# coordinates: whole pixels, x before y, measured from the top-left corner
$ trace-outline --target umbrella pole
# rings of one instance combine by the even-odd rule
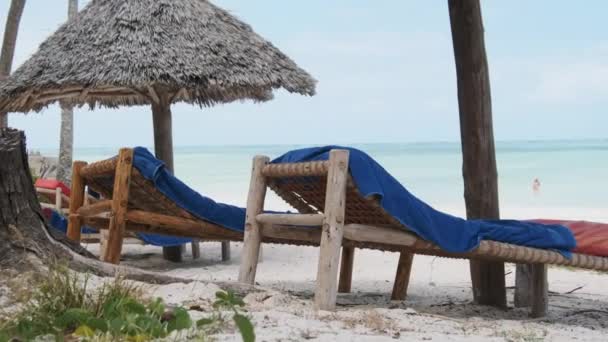
[[[153,102],[152,105],[155,153],[156,158],[163,161],[169,171],[174,172],[173,153],[172,124],[172,116],[168,94],[164,93],[159,93],[159,102]],[[182,246],[172,246],[170,247],[163,247],[163,255],[164,259],[175,262],[182,262]]]

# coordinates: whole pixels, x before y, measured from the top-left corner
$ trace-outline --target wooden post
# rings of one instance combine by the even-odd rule
[[[129,191],[132,171],[133,155],[133,149],[122,148],[119,153],[115,174],[112,203],[112,207],[109,224],[107,246],[103,257],[103,261],[118,264],[120,260],[121,253],[126,223],[126,217],[128,206]]]
[[[63,212],[62,208],[63,204],[63,200],[62,197],[63,193],[61,188],[59,187],[55,189],[55,209],[56,209],[58,213],[62,214]]]
[[[154,97],[158,102],[152,101],[155,155],[158,159],[163,161],[166,167],[170,172],[174,172],[173,146],[172,133],[172,116],[168,94],[160,89],[151,89],[150,91],[154,92]],[[163,257],[167,260],[178,262],[182,261],[182,250],[180,246],[174,246],[170,247],[163,247]]]
[[[99,259],[102,261],[104,260],[104,256],[106,255],[106,252],[108,244],[109,233],[108,229],[103,229],[99,231],[100,241]]]
[[[222,261],[229,261],[231,258],[230,241],[222,241],[221,244],[221,253]]]
[[[517,264],[516,267],[515,283],[514,296],[514,307],[530,307],[532,304],[532,265],[528,264]]]
[[[449,12],[456,68],[461,138],[463,157],[463,173],[467,214],[468,219],[499,219],[499,212],[497,173],[493,131],[489,71],[485,47],[483,24],[479,0],[448,0]],[[477,303],[499,307],[506,307],[506,292],[503,262],[470,260],[470,267],[474,298]]]
[[[343,247],[342,250],[340,273],[338,288],[338,292],[343,293],[350,293],[352,284],[352,277],[354,261],[355,247]]]
[[[546,316],[548,309],[548,289],[547,268],[547,264],[531,264],[532,274],[532,300],[531,317],[535,318],[542,317]]]
[[[196,239],[193,239],[191,243],[192,257],[195,260],[200,258],[200,240]]]
[[[77,161],[73,163],[72,172],[72,178],[69,210],[67,234],[67,237],[73,241],[80,242],[81,238],[81,233],[82,221],[80,217],[77,213],[78,209],[83,206],[85,194],[85,180],[80,174],[80,170],[88,164],[82,161]]]
[[[258,254],[258,264],[263,263],[264,259],[264,246],[260,244],[260,246]]]
[[[325,209],[324,210],[325,218],[323,222],[317,278],[317,284],[315,294],[315,307],[320,310],[334,310],[336,304],[339,260],[342,243],[345,217],[346,185],[347,185],[349,152],[346,150],[330,150],[328,177],[327,181]]]
[[[398,264],[392,293],[391,300],[397,300],[401,301],[406,299],[409,282],[414,254],[407,252],[401,252]]]
[[[256,156],[253,161],[252,172],[247,202],[246,216],[244,238],[244,243],[241,258],[241,262],[239,274],[239,282],[250,284],[254,284],[256,274],[259,255],[262,236],[261,233],[261,226],[256,219],[257,215],[263,212],[264,203],[267,185],[265,178],[262,173],[264,166],[269,162],[269,158],[264,156]]]

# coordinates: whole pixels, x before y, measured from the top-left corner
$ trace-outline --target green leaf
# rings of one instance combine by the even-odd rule
[[[126,313],[133,313],[143,315],[146,313],[146,309],[144,305],[135,301],[135,300],[130,299],[130,300],[125,301],[122,306],[122,310]]]
[[[122,318],[118,317],[111,320],[109,326],[111,332],[116,335],[120,334],[122,330],[125,325],[125,321]]]
[[[208,318],[204,318],[197,321],[196,322],[196,326],[200,328],[201,327],[215,323],[217,321],[214,319]]]
[[[102,332],[106,332],[108,329],[108,325],[107,321],[104,320],[99,318],[93,318],[95,317],[91,318],[86,321],[86,325],[90,327],[94,330],[97,330]]]
[[[175,330],[179,330],[188,329],[192,327],[192,321],[188,312],[188,311],[183,308],[179,307],[173,311],[174,317],[172,320],[168,322],[168,331],[171,332]]]
[[[57,327],[64,328],[76,327],[86,323],[90,319],[94,316],[91,313],[83,309],[76,308],[72,308],[67,310],[60,316],[55,320],[55,324]]]
[[[102,317],[106,319],[106,320],[110,320],[119,316],[117,307],[118,307],[120,300],[111,300],[106,302],[105,302],[102,309]]]
[[[227,300],[228,298],[228,293],[224,291],[220,291],[216,292],[216,298],[222,300]]]
[[[243,315],[239,314],[235,314],[233,317],[236,325],[240,332],[244,342],[255,342],[255,334],[253,325],[249,319],[249,318]]]
[[[81,337],[93,337],[95,333],[94,333],[93,329],[92,329],[86,325],[81,325],[74,331],[73,335]]]
[[[160,298],[156,298],[155,300],[148,305],[148,309],[152,315],[153,315],[157,317],[161,317],[165,311],[165,306],[162,299]]]
[[[241,306],[241,307],[245,306],[245,304],[242,298],[236,296],[232,298],[232,304],[236,306]]]

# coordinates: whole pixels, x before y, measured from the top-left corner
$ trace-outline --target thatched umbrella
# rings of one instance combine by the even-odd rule
[[[0,85],[0,112],[20,112],[39,111],[56,101],[68,106],[112,107],[140,105],[152,105],[156,156],[165,162],[169,169],[173,170],[173,155],[170,105],[177,102],[197,104],[203,107],[245,99],[264,101],[271,99],[273,90],[279,88],[305,95],[314,95],[316,81],[273,45],[254,32],[249,26],[222,9],[205,0],[93,0],[74,19],[62,26],[43,43],[37,52]]]

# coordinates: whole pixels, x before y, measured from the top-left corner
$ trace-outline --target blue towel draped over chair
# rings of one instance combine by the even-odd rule
[[[350,151],[349,170],[358,189],[363,196],[375,195],[379,197],[382,208],[402,224],[421,237],[434,243],[448,252],[466,252],[476,248],[482,240],[491,240],[523,246],[557,250],[569,258],[571,250],[575,248],[576,244],[573,234],[568,228],[560,225],[546,225],[529,222],[513,220],[467,220],[444,213],[434,209],[413,195],[378,163],[364,152],[353,148],[336,146],[324,146],[291,151],[275,159],[271,163],[289,163],[327,160],[331,149],[345,149]]]

